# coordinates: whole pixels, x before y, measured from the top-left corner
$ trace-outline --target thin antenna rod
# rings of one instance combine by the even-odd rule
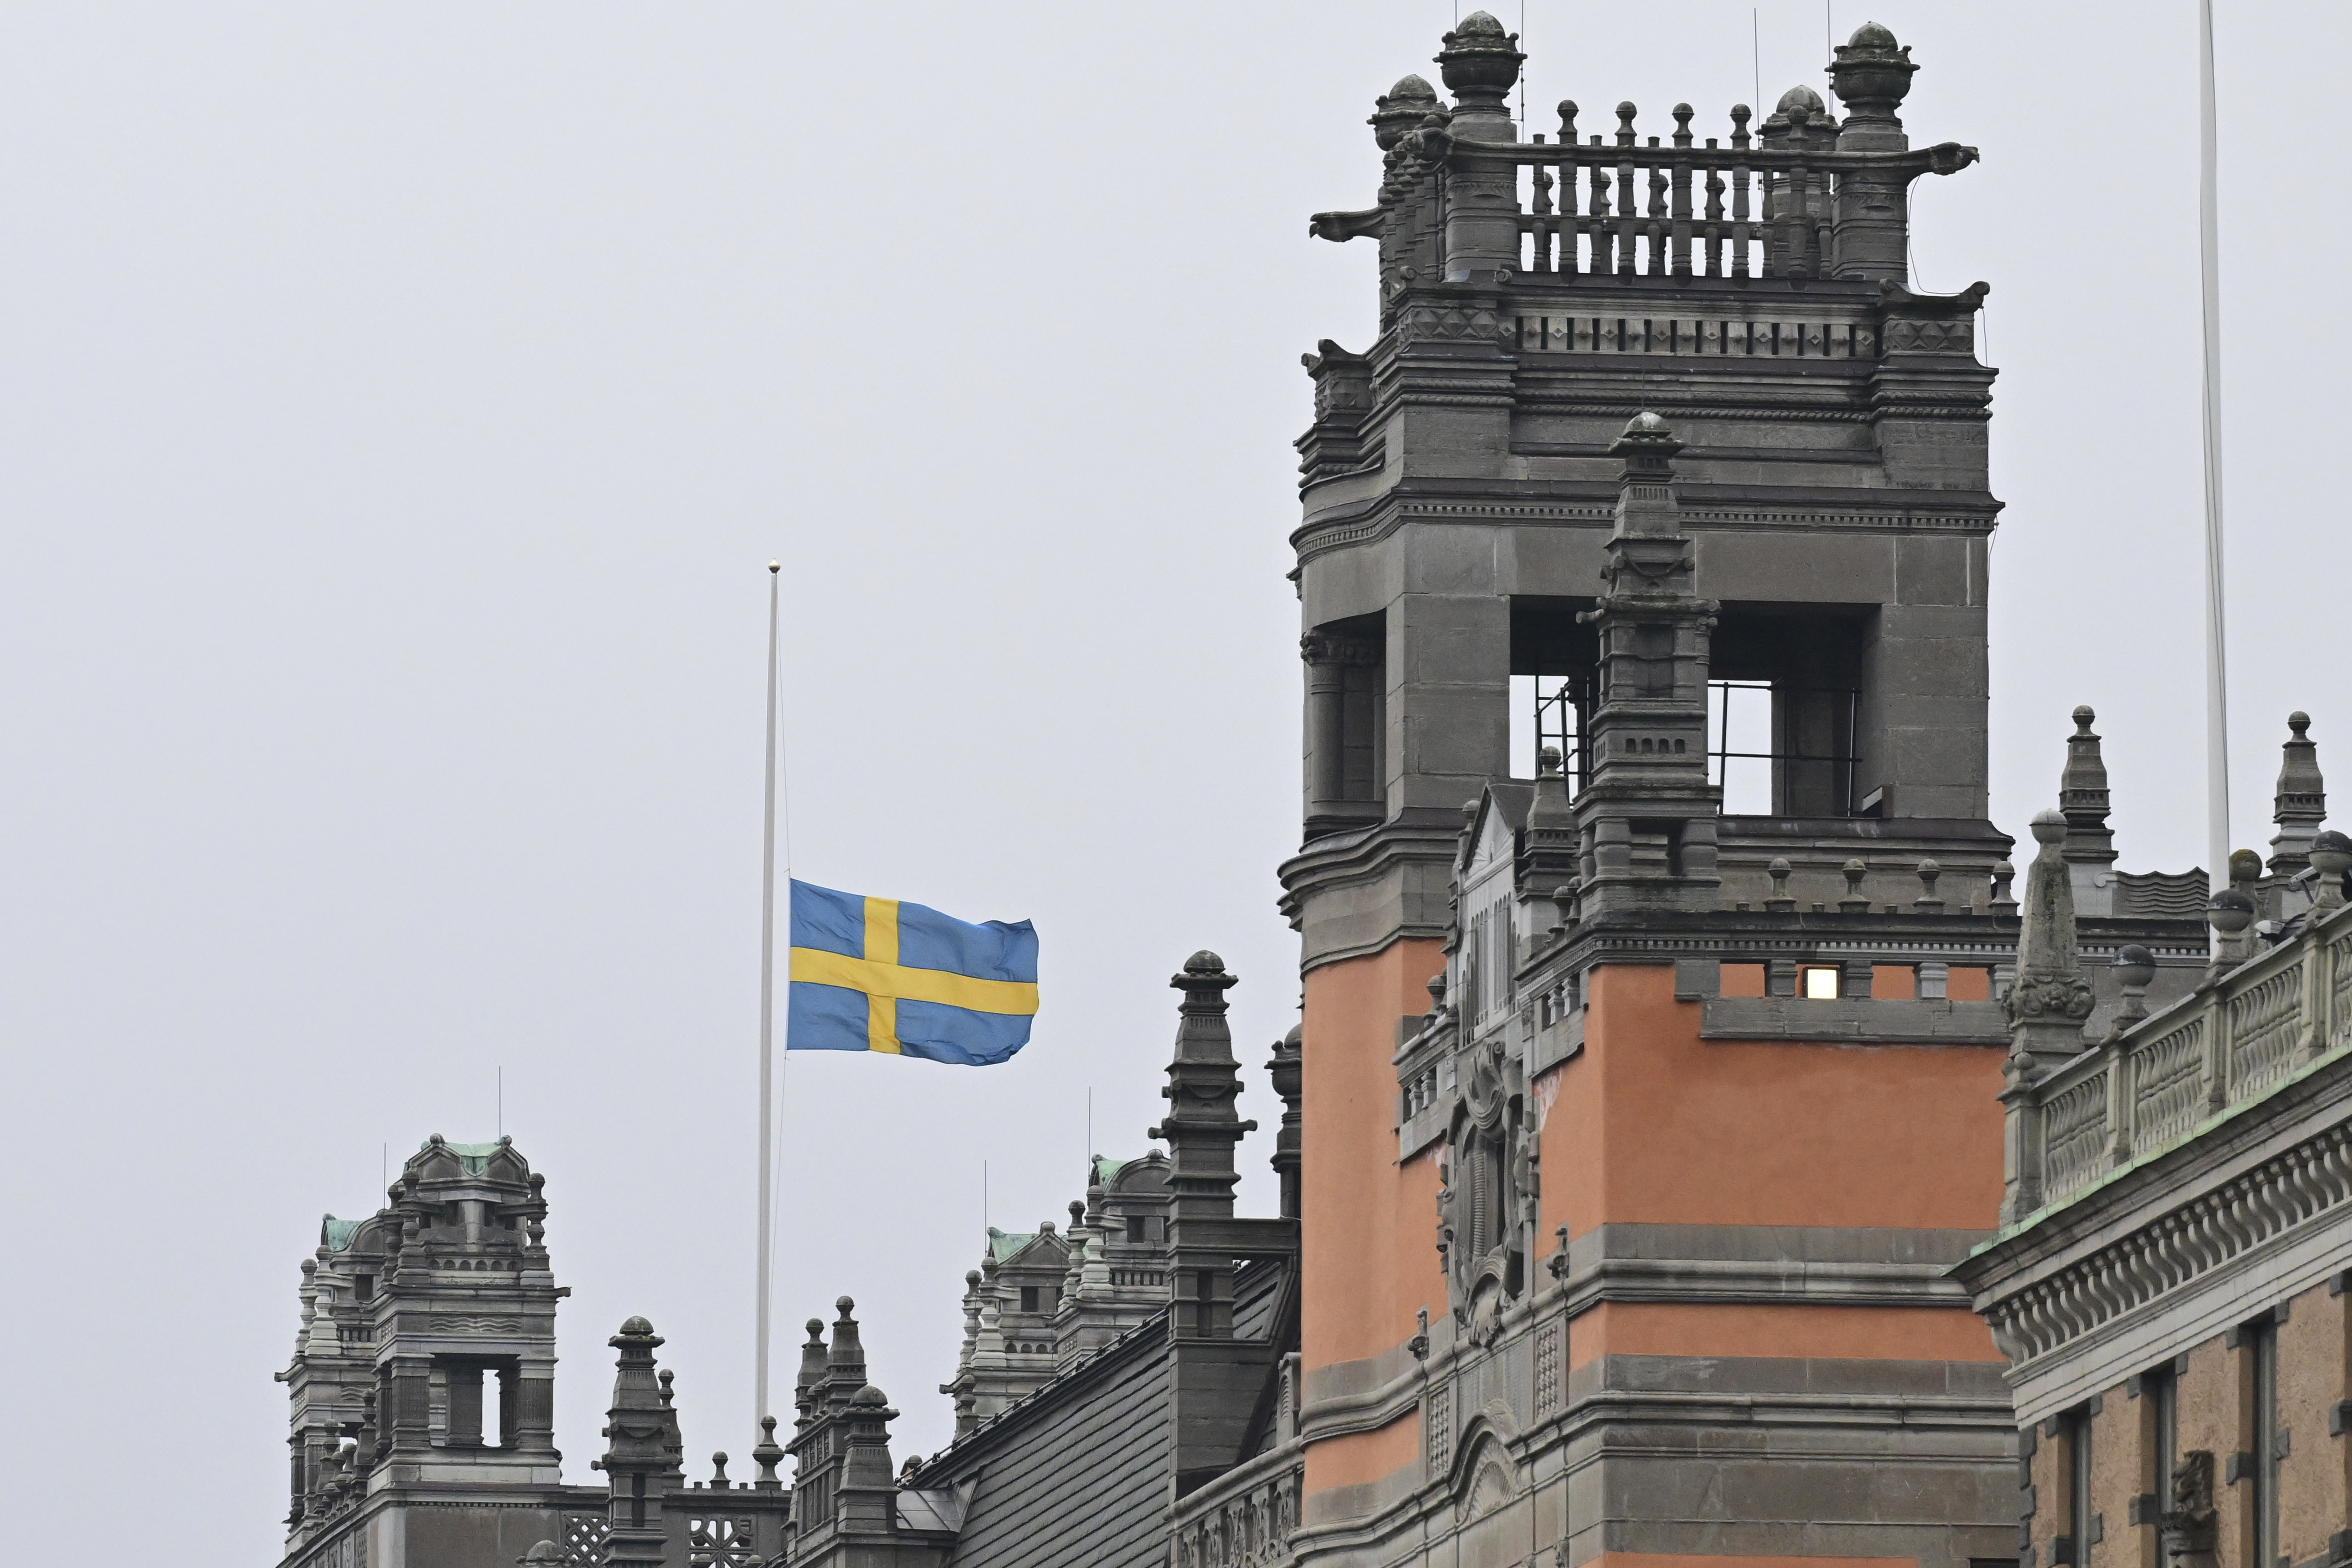
[[[2216,891],[2229,886],[2230,828],[2224,575],[2223,462],[2221,379],[2221,312],[2218,246],[2218,132],[2211,0],[2200,0],[2200,259],[2203,342],[2202,424],[2203,439],[2207,776],[2210,878]]]
[[[773,1250],[773,982],[779,656],[780,563],[772,561],[770,619],[767,660],[765,781],[763,826],[759,1044],[760,1138],[755,1325],[755,1425],[770,1415],[770,1342]]]
[[[1832,15],[1833,0],[1824,0],[1824,14],[1825,76],[1830,76],[1829,65],[1835,61],[1834,28]]]
[[[1091,1186],[1094,1177],[1092,1166],[1095,1151],[1092,1134],[1093,1090],[1089,1085],[1087,1094],[1086,1157],[1087,1163],[1087,1184]]]
[[[501,1064],[497,1069],[497,1132],[499,1137],[503,1139],[503,1068]]]
[[[1760,117],[1763,113],[1760,88],[1760,22],[1759,18],[1759,8],[1751,6],[1751,64],[1753,79],[1753,95],[1757,112]]]

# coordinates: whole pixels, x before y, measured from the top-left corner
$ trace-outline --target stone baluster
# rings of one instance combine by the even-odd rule
[[[1751,137],[1748,127],[1753,112],[1748,104],[1735,104],[1729,113],[1734,126],[1729,146],[1744,160],[1735,164],[1732,172],[1731,246],[1730,276],[1743,278],[1751,276],[1751,232],[1750,187],[1753,175],[1743,156],[1751,148]]]
[[[1579,206],[1576,182],[1578,166],[1576,117],[1579,107],[1573,100],[1564,100],[1557,106],[1560,122],[1558,140],[1561,153],[1558,165],[1559,184],[1558,209],[1560,249],[1558,269],[1563,275],[1576,274],[1583,269],[1579,239],[1587,228]],[[1572,332],[1569,346],[1573,347]]]
[[[1637,213],[1634,181],[1636,169],[1632,150],[1637,144],[1633,123],[1637,110],[1634,104],[1627,100],[1617,106],[1619,123],[1615,140],[1620,151],[1617,173],[1618,252],[1616,260],[1619,276],[1633,277],[1637,270]]]
[[[1554,208],[1551,193],[1557,182],[1547,164],[1538,163],[1532,166],[1530,205],[1532,238],[1529,270],[1539,273],[1549,273],[1557,270],[1553,257],[1552,238]],[[1535,144],[1541,145],[1546,139],[1541,132],[1531,137]]]
[[[1692,170],[1687,157],[1677,157],[1672,163],[1670,216],[1674,226],[1670,240],[1671,275],[1677,277],[1693,276],[1692,251]],[[1690,121],[1695,111],[1688,102],[1676,103],[1671,111],[1676,126],[1672,137],[1674,148],[1685,154],[1692,145]]]
[[[1615,271],[1615,228],[1612,204],[1612,180],[1611,170],[1601,153],[1595,150],[1586,166],[1590,192],[1588,232],[1592,239],[1588,271],[1594,276],[1609,276]],[[1597,134],[1591,139],[1591,147],[1597,150],[1602,146],[1602,138]]]
[[[1725,207],[1723,198],[1727,186],[1719,170],[1710,166],[1705,175],[1706,204],[1698,275],[1718,277],[1725,275],[1724,240]],[[1711,137],[1706,142],[1710,151],[1717,146],[1717,140]]]

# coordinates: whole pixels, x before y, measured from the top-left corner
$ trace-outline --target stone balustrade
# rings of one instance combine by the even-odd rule
[[[2352,1047],[2352,921],[2342,906],[2319,909],[2298,932],[2153,1016],[2139,1019],[2011,1093],[2015,1165],[2011,1211],[2023,1216],[2067,1203],[2110,1177],[2184,1141],[2212,1121],[2263,1097],[2294,1076]]]
[[[1292,1538],[1299,1523],[1304,1461],[1297,1446],[1284,1445],[1255,1458],[1180,1500],[1173,1508],[1171,1561],[1174,1568],[1276,1568],[1292,1561]]]

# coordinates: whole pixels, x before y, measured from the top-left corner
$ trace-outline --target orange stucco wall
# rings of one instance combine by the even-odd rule
[[[1613,965],[1592,971],[1583,1051],[1561,1068],[1560,1089],[1541,1131],[1543,1232],[1566,1223],[1573,1237],[1609,1222],[1992,1229],[2001,1188],[2000,1052],[1979,1047],[1858,1047],[1699,1040],[1699,1005],[1675,1001],[1671,966]]]
[[[1371,1356],[1397,1346],[1415,1331],[1417,1309],[1426,1304],[1435,1317],[1446,1310],[1445,1286],[1434,1246],[1438,1173],[1433,1152],[1397,1167],[1395,1053],[1397,1020],[1428,1011],[1427,981],[1444,963],[1440,943],[1410,940],[1367,957],[1318,967],[1306,974],[1303,1034],[1301,1345],[1307,1368]]]
[[[1420,1461],[1420,1424],[1417,1407],[1378,1429],[1324,1438],[1308,1447],[1305,1458],[1305,1490],[1311,1492],[1381,1479]]]
[[[1937,1361],[2000,1361],[1984,1322],[1965,1307],[1948,1309],[1811,1304],[1692,1304],[1603,1302],[1570,1320],[1569,1364],[1579,1367],[1607,1354]]]

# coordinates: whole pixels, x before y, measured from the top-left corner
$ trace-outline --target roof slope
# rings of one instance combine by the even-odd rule
[[[1165,1313],[1135,1329],[1082,1369],[999,1418],[998,1426],[958,1446],[921,1476],[927,1487],[954,1486],[976,1479],[950,1563],[956,1568],[1163,1568],[1168,1539],[1162,1513],[1171,1459]]]

